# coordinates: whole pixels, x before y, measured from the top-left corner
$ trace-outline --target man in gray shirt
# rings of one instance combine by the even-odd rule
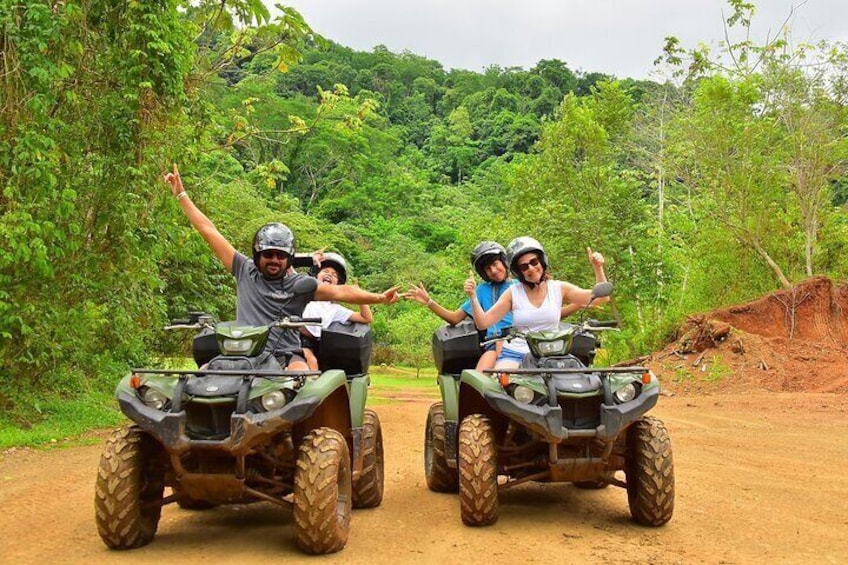
[[[381,294],[371,293],[350,285],[318,285],[316,280],[291,268],[295,250],[294,234],[284,224],[274,223],[263,225],[255,234],[252,259],[235,250],[228,240],[222,236],[214,225],[193,203],[184,189],[178,169],[175,163],[172,171],[164,176],[187,218],[226,268],[236,278],[238,299],[237,308],[237,322],[249,325],[264,325],[287,316],[301,316],[307,303],[313,300],[336,301],[357,304],[392,304],[398,300],[398,287],[394,287]],[[295,331],[276,328],[271,331],[266,349],[273,352],[283,367],[292,370],[307,370],[298,335]]]

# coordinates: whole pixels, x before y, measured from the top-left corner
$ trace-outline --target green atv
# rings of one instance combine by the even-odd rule
[[[645,367],[591,367],[599,341],[595,334],[614,328],[614,323],[581,320],[578,324],[562,324],[558,330],[522,333],[510,328],[503,336],[482,344],[524,337],[531,351],[517,370],[480,372],[466,368],[475,366],[480,348],[474,324],[437,329],[433,342],[442,401],[430,407],[425,435],[425,474],[429,489],[439,492],[459,492],[462,522],[471,526],[491,525],[498,519],[498,492],[528,481],[573,483],[577,488],[596,489],[614,485],[626,489],[632,518],[641,525],[660,526],[671,520],[674,504],[674,475],[671,443],[667,429],[659,419],[645,415],[657,403],[660,387],[656,376]],[[600,282],[593,290],[593,299],[611,294],[612,284]]]
[[[201,329],[192,344],[197,370],[135,369],[118,384],[116,394],[121,410],[134,424],[115,431],[106,444],[99,466],[95,500],[97,529],[104,543],[112,549],[131,549],[150,543],[157,531],[162,505],[175,502],[184,509],[203,509],[221,505],[265,501],[293,509],[297,543],[304,552],[320,554],[342,550],[348,538],[352,508],[378,507],[383,498],[383,450],[381,428],[377,414],[365,408],[371,345],[370,326],[358,324],[333,324],[323,332],[320,365],[336,367],[322,371],[284,371],[273,355],[263,352],[271,327],[292,329],[320,323],[320,319],[284,319],[267,326],[247,327],[228,322],[217,324],[205,313],[192,313],[188,319],[175,321],[168,329]]]

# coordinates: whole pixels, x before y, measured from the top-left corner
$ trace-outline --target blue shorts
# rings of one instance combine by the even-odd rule
[[[492,343],[485,345],[482,349],[483,352],[494,351],[496,347],[496,343]]]
[[[498,356],[497,361],[506,360],[516,361],[520,363],[523,361],[525,354],[504,348]]]

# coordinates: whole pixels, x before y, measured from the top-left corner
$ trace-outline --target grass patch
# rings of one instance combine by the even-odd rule
[[[411,388],[415,389],[426,388],[432,388],[437,386],[437,374],[435,368],[422,369],[420,373],[420,377],[416,377],[416,369],[387,367],[372,368],[370,375],[372,386],[376,387],[397,388]]]
[[[396,367],[372,367],[370,374],[371,384],[367,402],[368,406],[395,404],[400,400],[391,397],[405,390],[413,393],[420,392],[422,396],[431,395],[435,398],[438,394],[437,375],[435,368],[422,369],[418,378],[414,368]]]
[[[728,366],[724,364],[719,356],[715,355],[712,358],[712,362],[708,369],[704,377],[704,380],[710,382],[718,382],[731,375],[732,371]]]
[[[78,437],[91,429],[117,426],[127,420],[119,410],[113,394],[105,392],[91,392],[84,396],[76,398],[50,397],[33,401],[32,406],[37,417],[35,423],[22,426],[10,421],[5,417],[0,417],[0,449],[19,446],[50,446],[70,439],[72,444],[88,443],[92,441]]]

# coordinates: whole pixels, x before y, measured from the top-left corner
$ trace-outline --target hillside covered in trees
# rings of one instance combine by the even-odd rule
[[[592,282],[585,246],[602,251],[616,291],[612,314],[620,318],[625,331],[611,344],[614,357],[631,357],[655,347],[682,317],[785,287],[816,273],[843,280],[848,274],[848,137],[848,50],[844,44],[794,45],[789,31],[760,46],[743,38],[717,52],[686,48],[670,37],[658,61],[666,79],[650,82],[572,71],[566,61],[542,60],[530,69],[489,67],[483,73],[445,68],[437,61],[380,47],[362,53],[317,36],[295,10],[273,18],[259,0],[133,2],[25,0],[0,6],[3,62],[0,83],[0,409],[27,410],[44,391],[66,396],[111,387],[126,367],[184,351],[186,336],[163,336],[162,325],[189,310],[205,310],[224,320],[234,315],[233,282],[186,220],[160,178],[176,161],[194,200],[238,248],[246,251],[258,225],[280,220],[294,229],[300,252],[326,247],[350,258],[357,283],[370,290],[423,282],[440,303],[459,305],[471,247],[481,239],[508,240],[529,233],[546,245],[555,276],[581,284]],[[428,363],[430,333],[441,321],[414,302],[376,308],[376,362]],[[730,0],[727,37],[746,37],[754,6]]]

